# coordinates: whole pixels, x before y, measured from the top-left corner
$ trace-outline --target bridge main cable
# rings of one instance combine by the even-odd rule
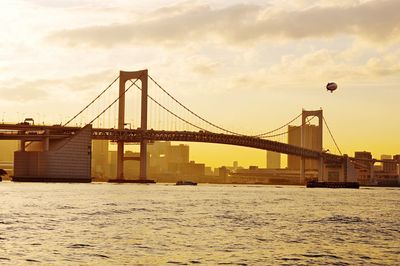
[[[327,128],[330,135],[337,149],[341,156],[342,154],[342,153],[332,133],[326,121],[324,116],[322,117],[324,122],[324,123]]]
[[[264,135],[257,137],[259,138],[263,138],[263,139],[275,137],[281,136],[289,133],[298,129],[295,127],[293,128],[288,130],[282,133],[279,133],[271,135]],[[311,118],[307,118],[305,122],[299,126],[300,128],[305,125],[312,121],[316,116],[312,116]],[[272,131],[270,132],[273,132],[279,130],[277,129]],[[286,126],[289,124],[284,125]],[[282,128],[285,126],[280,127]],[[292,122],[294,121],[293,119]],[[289,123],[291,123],[290,121]]]
[[[178,100],[174,97],[166,90],[153,78],[149,75],[149,78],[165,93],[178,104],[193,115],[204,122],[218,129],[231,134],[236,135],[245,135],[243,134],[239,133],[228,130],[217,125],[205,119],[192,111],[184,105]],[[303,114],[301,113],[298,115],[293,119],[287,123],[280,127],[270,131],[252,136],[253,137],[257,137],[261,138],[266,137],[272,137],[276,135],[277,136],[286,134],[288,132],[281,134],[277,134],[269,136],[264,136],[270,134],[279,130],[287,126],[298,118]]]
[[[228,130],[217,125],[205,119],[192,111],[184,105],[178,100],[169,93],[156,81],[149,75],[148,77],[165,93],[173,100],[179,105],[187,111],[202,121],[218,129],[231,134],[236,135],[244,135],[242,134]]]
[[[91,124],[98,118],[103,114],[110,108],[124,95],[125,95],[128,90],[134,85],[138,86],[136,84],[136,83],[141,77],[140,75],[134,82],[131,80],[130,80],[132,83],[129,87],[125,89],[123,93],[120,95],[109,105],[93,119],[87,124]]]
[[[172,115],[184,122],[198,129],[206,131],[205,129],[194,124],[181,117],[168,109],[152,97],[148,94],[148,98],[150,99],[159,106],[167,112]],[[134,85],[135,85],[137,89],[142,90],[139,86],[131,81],[133,83],[130,86],[130,87]]]
[[[103,114],[114,104],[119,100],[122,95],[126,95],[125,94],[140,78],[140,77],[136,79],[134,83],[124,90],[126,91],[122,92],[124,93],[120,95],[107,107],[93,119],[87,124],[91,124],[98,118]],[[57,150],[59,150],[72,140],[72,138],[69,138],[64,144],[60,146]],[[104,90],[101,94],[105,92],[109,87],[119,79],[119,75],[113,82],[110,86],[108,86],[106,90]],[[95,100],[99,98],[97,96]]]
[[[67,125],[82,113],[88,108],[98,99],[119,79],[119,77],[118,75],[109,86],[105,89],[98,95],[86,106],[73,117],[62,126],[66,126]]]
[[[277,134],[269,136],[268,135],[281,129],[289,125],[297,119],[303,114],[301,113],[298,115],[290,121],[283,125],[273,130],[263,133],[256,135],[252,136],[261,138],[266,137],[272,137],[286,134],[287,132],[279,134]]]

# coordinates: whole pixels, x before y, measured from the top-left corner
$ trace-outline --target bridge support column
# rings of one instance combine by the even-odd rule
[[[20,151],[25,151],[25,146],[26,148],[25,142],[26,144],[25,140],[21,140],[19,146],[20,144]]]
[[[142,79],[141,80],[142,84],[141,99],[141,129],[144,131],[148,130],[147,129],[147,125],[148,103],[148,72],[149,71],[145,70],[143,72],[143,76],[146,76]],[[143,139],[140,143],[140,174],[139,179],[143,181],[148,179],[147,178],[147,140]]]
[[[125,125],[125,89],[126,81],[131,80],[141,80],[141,129],[145,134],[147,130],[147,112],[148,106],[147,102],[148,96],[148,69],[144,70],[130,72],[120,71],[119,82],[119,102],[118,125],[118,129],[123,130]],[[143,138],[140,142],[140,167],[139,180],[129,180],[130,182],[143,183],[153,183],[154,181],[147,179],[147,140]],[[124,168],[124,140],[119,140],[117,148],[117,179],[112,181],[119,182],[128,182],[125,180],[123,168]]]
[[[147,140],[142,140],[140,144],[140,172],[139,179],[144,181],[147,180]]]
[[[322,110],[315,110],[309,111],[302,109],[302,119],[300,141],[300,145],[302,148],[306,148],[322,152],[322,146],[323,140],[322,142],[323,133],[322,135],[323,123],[323,114]],[[321,162],[316,163],[312,162],[311,163],[307,161],[307,165],[305,158],[301,157],[300,162],[300,183],[304,184],[306,180],[305,174],[306,170],[306,166],[310,167],[310,164],[312,169],[319,168],[318,180],[323,177],[320,177],[321,169]],[[307,124],[307,117],[314,116],[318,117],[318,126],[314,127]]]
[[[324,161],[323,157],[320,157],[319,164],[318,179],[319,182],[323,182],[324,180]]]
[[[306,158],[302,157],[300,159],[300,184],[304,184],[305,182],[305,159]]]
[[[49,151],[50,147],[50,139],[51,138],[47,137],[43,140],[43,151]],[[45,134],[47,135],[51,134],[49,132],[49,130],[45,130]]]
[[[122,141],[118,141],[117,144],[117,177],[115,178],[122,180],[124,179],[124,175],[123,171],[124,163],[123,165],[124,159],[124,142]]]

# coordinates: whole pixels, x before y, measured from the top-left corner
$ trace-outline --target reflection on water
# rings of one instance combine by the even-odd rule
[[[2,182],[0,186],[0,264],[26,264],[31,262],[41,264],[92,264],[109,265],[154,264],[189,265],[193,264],[220,265],[324,265],[394,265],[400,260],[400,190],[379,188],[354,190],[338,189],[309,189],[298,187],[205,185],[191,186],[116,184],[43,184]]]

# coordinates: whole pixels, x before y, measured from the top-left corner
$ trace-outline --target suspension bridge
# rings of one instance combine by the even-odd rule
[[[58,125],[36,125],[27,122],[17,123],[6,123],[0,124],[0,139],[16,139],[21,141],[21,150],[15,154],[15,179],[33,176],[46,176],[46,181],[53,175],[81,180],[90,178],[90,140],[109,140],[117,143],[117,180],[124,180],[124,143],[134,142],[140,144],[140,169],[139,182],[147,182],[147,143],[154,141],[171,141],[212,143],[232,145],[272,151],[289,155],[294,155],[301,158],[300,169],[301,180],[305,181],[305,159],[319,161],[319,175],[322,180],[326,165],[339,165],[346,179],[349,158],[342,154],[322,114],[322,110],[310,111],[303,111],[288,122],[275,129],[257,134],[251,134],[230,130],[214,123],[193,111],[170,93],[145,70],[131,72],[121,71],[117,77],[88,104],[67,121]],[[317,148],[311,148],[307,147],[305,127],[315,118],[319,118],[318,133],[320,140]],[[339,154],[330,153],[322,148],[322,129],[324,124],[326,126]],[[291,126],[301,118],[301,124],[296,127],[301,130],[299,145],[290,144],[285,142],[289,133],[296,128]],[[119,87],[117,91],[112,89],[116,84],[119,80]],[[33,172],[28,166],[38,165]],[[72,167],[77,168],[76,172],[70,171]],[[94,113],[89,120],[85,119]],[[130,104],[128,109],[125,104]]]

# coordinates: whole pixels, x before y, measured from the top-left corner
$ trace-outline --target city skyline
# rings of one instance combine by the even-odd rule
[[[400,6],[399,1],[341,1],[334,4],[327,1],[234,1],[222,1],[150,1],[133,5],[128,1],[109,1],[101,4],[89,1],[3,1],[0,21],[4,38],[2,42],[0,88],[2,95],[3,117],[6,121],[17,122],[24,115],[51,123],[60,121],[60,117],[69,117],[78,111],[116,75],[120,69],[133,70],[146,68],[172,93],[203,116],[234,131],[243,130],[248,133],[266,132],[288,121],[303,108],[308,109],[322,108],[343,153],[351,155],[356,151],[370,151],[377,159],[382,154],[399,154],[400,148],[397,133],[400,129],[398,114],[400,67],[399,23],[396,11]],[[193,160],[219,166],[238,159],[243,165],[261,165],[265,160],[265,152],[252,149],[222,146],[213,144],[191,144]],[[325,91],[325,84],[331,81],[338,82],[339,89],[332,94]],[[216,27],[204,26],[205,21]],[[324,133],[324,142],[329,140]]]
[[[0,222],[1,263],[13,265],[39,264],[148,265],[294,265],[397,265],[399,256],[400,178],[400,89],[400,0],[153,0],[143,1],[121,0],[0,0],[0,7],[0,177],[0,203],[2,207]]]

